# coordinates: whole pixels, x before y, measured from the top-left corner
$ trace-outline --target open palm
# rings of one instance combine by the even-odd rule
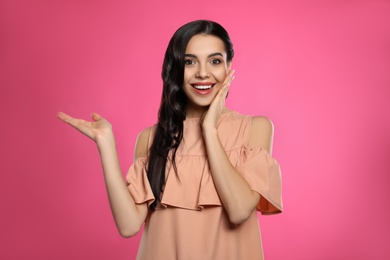
[[[110,123],[98,114],[94,113],[90,114],[93,121],[88,121],[81,119],[77,119],[70,116],[60,111],[57,116],[63,121],[76,129],[96,142],[97,141],[104,136],[112,132],[112,127]]]

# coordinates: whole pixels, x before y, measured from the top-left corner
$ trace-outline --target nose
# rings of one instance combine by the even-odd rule
[[[198,69],[198,70],[195,76],[198,78],[204,79],[205,78],[209,77],[209,72],[206,65],[199,64]]]

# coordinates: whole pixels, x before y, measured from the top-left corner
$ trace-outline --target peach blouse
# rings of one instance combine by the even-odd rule
[[[184,129],[183,138],[176,155],[177,175],[171,166],[167,164],[166,177],[166,182],[160,203],[154,212],[150,211],[146,219],[137,259],[144,260],[152,259],[185,260],[242,260],[263,259],[263,252],[257,214],[254,210],[248,220],[239,225],[231,224],[214,185],[207,158],[199,118],[189,118],[184,121]],[[251,116],[244,115],[231,111],[220,116],[218,127],[218,134],[225,151],[232,164],[247,182],[252,189],[262,196],[256,209],[263,214],[279,213],[282,211],[281,178],[279,164],[262,147],[249,147],[248,142],[251,129]],[[126,178],[129,184],[128,188],[136,203],[142,203],[147,202],[149,206],[155,199],[149,184],[145,168],[147,158],[139,158],[130,168]]]

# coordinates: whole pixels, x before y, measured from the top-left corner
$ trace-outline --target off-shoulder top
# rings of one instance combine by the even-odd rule
[[[189,118],[184,121],[184,128],[183,139],[176,153],[177,174],[168,162],[166,169],[166,182],[161,200],[155,211],[150,211],[146,219],[138,254],[136,259],[162,259],[205,260],[209,259],[240,260],[263,259],[263,254],[261,238],[256,210],[254,210],[248,220],[239,225],[233,225],[229,220],[214,185],[208,162],[200,124],[200,118]],[[256,209],[264,215],[282,212],[281,177],[279,164],[266,150],[260,147],[250,147],[248,143],[251,130],[252,116],[243,115],[233,110],[221,115],[218,124],[218,136],[231,163],[248,183],[251,189],[259,193],[261,197]],[[139,158],[130,168],[126,177],[128,188],[136,203],[146,203],[151,204],[155,199],[148,181],[146,170],[147,158]],[[153,130],[149,138],[151,144]]]

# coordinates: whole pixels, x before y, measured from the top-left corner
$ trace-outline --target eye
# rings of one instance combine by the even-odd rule
[[[195,61],[194,60],[186,59],[184,63],[185,63],[186,66],[190,66],[195,64]]]
[[[221,62],[221,60],[217,59],[213,59],[211,62],[211,64],[216,65],[220,64]]]

